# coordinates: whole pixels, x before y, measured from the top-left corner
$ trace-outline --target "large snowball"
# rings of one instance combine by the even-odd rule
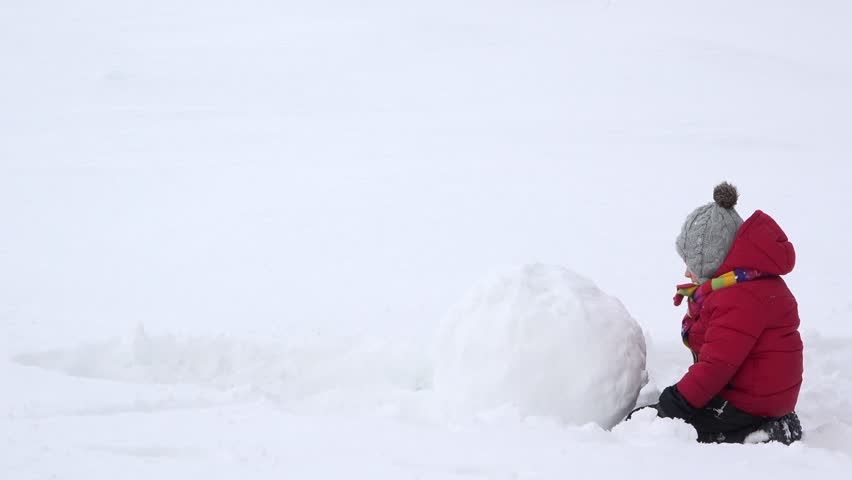
[[[445,317],[438,338],[436,352],[435,389],[455,412],[473,412],[511,405],[523,415],[556,417],[571,424],[596,423],[605,428],[610,428],[623,418],[635,404],[640,390],[647,380],[645,368],[645,342],[642,330],[618,300],[602,292],[589,280],[563,267],[534,264],[490,277],[478,285]]]

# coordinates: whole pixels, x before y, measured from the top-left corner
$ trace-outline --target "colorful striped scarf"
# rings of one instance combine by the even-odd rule
[[[682,323],[682,338],[685,345],[689,348],[688,339],[689,332],[698,317],[702,305],[707,296],[714,291],[748,281],[754,280],[760,278],[770,276],[757,270],[736,269],[705,282],[700,285],[692,284],[683,284],[677,286],[677,292],[674,298],[674,305],[679,306],[682,302],[684,298],[688,298],[688,311]]]

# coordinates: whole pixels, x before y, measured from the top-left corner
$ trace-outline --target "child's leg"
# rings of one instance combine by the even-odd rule
[[[698,433],[698,441],[704,443],[743,443],[746,437],[770,420],[769,418],[751,415],[736,408],[723,399],[715,396],[707,406],[700,410],[689,421]]]

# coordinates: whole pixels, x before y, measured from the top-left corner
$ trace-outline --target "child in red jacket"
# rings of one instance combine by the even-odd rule
[[[801,426],[794,410],[802,380],[803,363],[797,303],[781,276],[791,272],[795,263],[794,248],[776,222],[766,214],[758,210],[744,222],[734,208],[738,198],[736,187],[724,182],[714,189],[714,201],[698,208],[688,216],[676,241],[677,251],[686,264],[686,275],[693,283],[679,286],[674,304],[679,306],[684,298],[688,299],[688,312],[682,323],[682,339],[693,354],[694,363],[678,383],[663,390],[656,408],[660,417],[680,417],[695,427],[702,442],[744,443],[778,441],[788,444],[801,438]]]

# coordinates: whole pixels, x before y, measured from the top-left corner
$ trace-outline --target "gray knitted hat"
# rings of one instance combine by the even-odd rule
[[[721,266],[729,251],[739,228],[742,224],[743,220],[734,208],[738,199],[737,188],[725,181],[715,187],[713,194],[714,201],[696,209],[687,217],[676,240],[676,249],[690,271],[699,277],[701,283],[711,279]]]

